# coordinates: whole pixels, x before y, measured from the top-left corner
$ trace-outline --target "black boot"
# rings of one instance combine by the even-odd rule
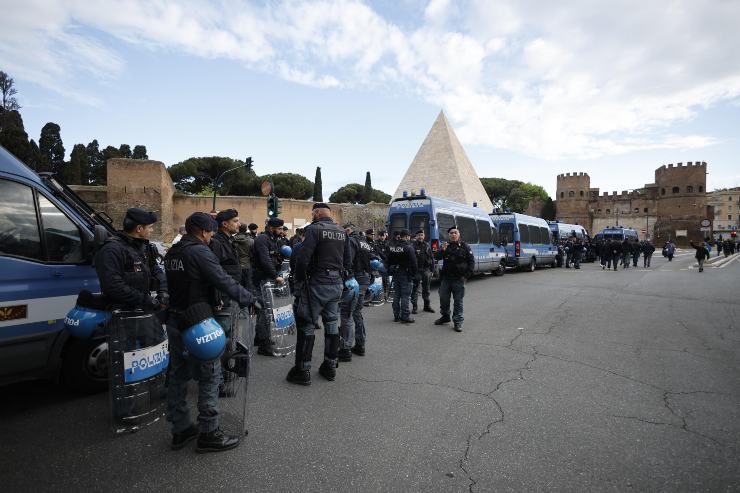
[[[404,324],[408,324],[415,323],[415,319],[411,318],[407,318],[409,319],[401,319],[401,323]]]
[[[238,446],[240,442],[240,437],[233,435],[226,435],[219,429],[209,433],[199,433],[197,441],[196,452],[200,453],[213,452],[218,452],[232,449]]]
[[[446,315],[442,315],[439,319],[435,320],[434,324],[437,325],[442,325],[451,321],[450,317]]]
[[[325,360],[321,365],[319,369],[319,374],[325,378],[330,381],[334,380],[336,376],[336,370],[333,362]]]
[[[329,381],[333,381],[336,375],[340,338],[339,334],[325,334],[325,342],[324,361],[319,369],[319,373]]]
[[[352,360],[352,353],[350,349],[344,348],[339,350],[338,355],[338,361],[343,362],[351,362]]]
[[[192,425],[181,432],[177,433],[173,433],[171,447],[172,450],[177,450],[181,449],[188,443],[196,438],[199,434],[198,429],[196,425]]]
[[[412,312],[412,314],[416,314],[418,313],[417,308],[417,307],[415,304],[412,308],[411,314]]]
[[[431,313],[435,313],[435,310],[432,309],[429,302],[426,302],[424,305],[423,311],[426,312]]]
[[[297,333],[295,356],[295,365],[289,372],[286,378],[287,381],[302,385],[310,385],[311,381],[309,369],[304,369],[304,363],[310,363],[312,356],[312,352],[315,339],[315,335],[307,336],[300,328]]]
[[[365,348],[366,347],[355,344],[355,346],[351,349],[352,353],[353,353],[359,356],[365,356]]]

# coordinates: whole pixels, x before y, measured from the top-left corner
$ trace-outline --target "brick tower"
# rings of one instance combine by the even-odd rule
[[[657,190],[656,201],[657,214],[658,218],[655,227],[656,243],[661,244],[670,239],[680,246],[687,246],[689,241],[699,242],[706,235],[700,229],[700,222],[707,217],[706,182],[707,162],[688,162],[685,166],[681,163],[664,165],[655,170],[655,182]]]
[[[557,175],[557,180],[556,203],[556,218],[561,221],[569,223],[583,225],[589,232],[591,229],[591,219],[589,213],[589,202],[590,178],[587,173],[579,172],[574,172]]]

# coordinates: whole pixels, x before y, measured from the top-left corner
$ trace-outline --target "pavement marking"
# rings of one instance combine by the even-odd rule
[[[737,260],[738,257],[735,257],[733,258],[727,262],[724,263],[720,266],[714,268],[716,268],[723,269],[732,263]]]

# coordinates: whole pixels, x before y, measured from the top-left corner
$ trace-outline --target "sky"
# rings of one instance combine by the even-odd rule
[[[349,182],[364,183],[365,172],[370,170],[374,186],[392,195],[441,109],[445,112],[480,177],[500,177],[540,184],[554,197],[558,173],[581,171],[589,173],[592,186],[608,192],[634,189],[654,181],[654,170],[662,164],[695,161],[708,162],[707,190],[740,185],[740,2],[733,0],[640,1],[428,0],[212,1],[110,0],[0,0],[0,69],[14,78],[27,132],[36,140],[45,122],[58,122],[68,155],[74,145],[97,139],[102,147],[145,144],[150,158],[171,165],[193,156],[253,157],[256,173],[297,172],[313,180],[316,166],[321,166],[324,195]]]

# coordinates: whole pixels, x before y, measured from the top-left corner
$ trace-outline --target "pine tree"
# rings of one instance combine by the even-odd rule
[[[372,201],[372,195],[373,197],[372,189],[370,172],[367,170],[366,174],[364,190],[363,195],[363,203],[368,203]]]
[[[127,144],[121,144],[118,151],[121,158],[132,158],[132,152],[130,146]]]
[[[314,202],[323,202],[322,184],[321,173],[321,168],[317,166],[315,176],[313,194],[313,198]]]
[[[60,133],[60,126],[54,122],[49,122],[42,127],[39,143],[39,147],[45,164],[52,172],[60,173],[63,171],[65,151]]]
[[[24,128],[22,117],[18,111],[3,111],[2,117],[5,122],[0,133],[0,144],[20,160],[39,172],[30,162],[32,156],[31,149],[28,140],[28,136]]]
[[[146,146],[142,145],[136,145],[133,150],[132,158],[134,159],[147,160],[148,158]]]
[[[76,144],[73,149],[70,155],[70,161],[66,164],[62,178],[66,184],[85,185],[87,184],[85,168],[87,167],[87,158],[86,149],[83,144]]]
[[[106,185],[107,170],[105,161],[99,149],[99,144],[97,140],[94,140],[86,146],[86,151],[88,166],[88,183],[92,185]]]

